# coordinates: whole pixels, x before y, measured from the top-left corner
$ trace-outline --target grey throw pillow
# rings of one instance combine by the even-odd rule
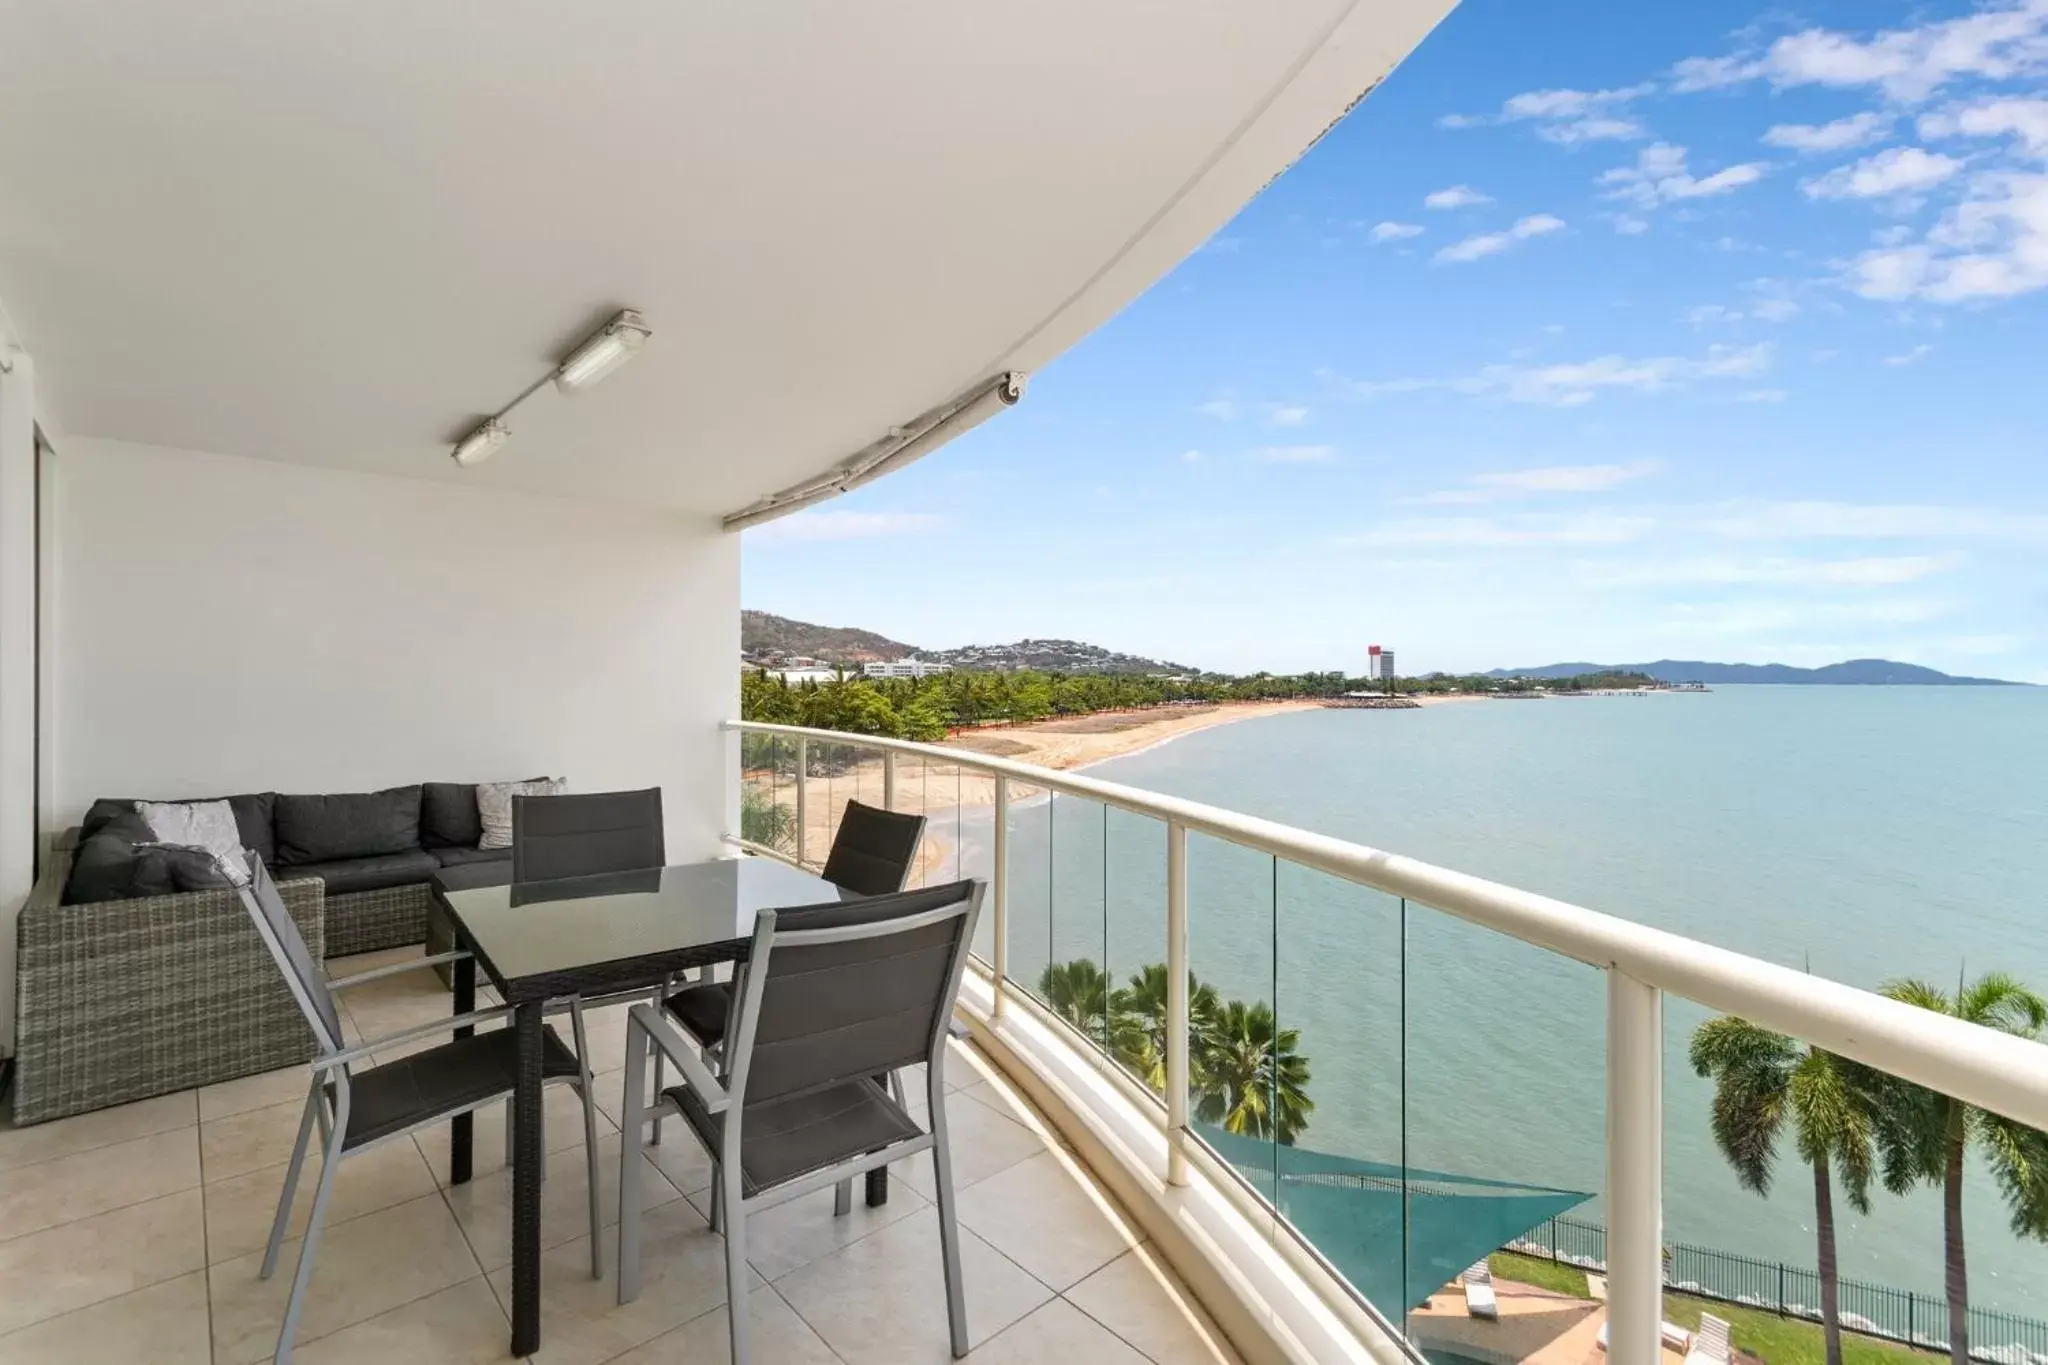
[[[221,800],[195,802],[136,802],[136,809],[159,844],[207,850],[232,885],[246,885],[250,879],[250,869],[242,848],[240,831],[229,801]]]
[[[552,796],[562,794],[566,788],[566,779],[555,778],[520,782],[479,784],[477,788],[477,806],[482,831],[478,847],[485,849],[510,849],[513,843],[511,805],[514,796]]]

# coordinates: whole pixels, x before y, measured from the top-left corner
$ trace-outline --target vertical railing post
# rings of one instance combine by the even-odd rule
[[[998,774],[994,779],[993,878],[993,1015],[999,1019],[1006,1013],[1008,966],[1008,828],[1009,789],[1007,776]]]
[[[1166,1029],[1167,1183],[1175,1187],[1189,1184],[1187,1152],[1190,1039],[1189,1034],[1186,827],[1175,820],[1167,826],[1166,909],[1167,1020]]]
[[[1608,970],[1606,1077],[1606,1200],[1608,1209],[1607,1268],[1610,1336],[1608,1359],[1618,1365],[1658,1365],[1661,1349],[1662,1243],[1661,1239],[1662,1087],[1662,993],[1616,969]]]
[[[796,861],[799,866],[804,865],[806,860],[807,828],[808,737],[799,737],[797,743],[797,782],[795,798],[796,846]]]
[[[887,748],[883,752],[883,809],[894,812],[896,803],[897,769],[897,752]]]

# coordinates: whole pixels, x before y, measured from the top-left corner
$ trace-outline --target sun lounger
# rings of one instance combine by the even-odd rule
[[[1489,1266],[1483,1259],[1467,1268],[1460,1276],[1469,1316],[1491,1320],[1498,1319],[1499,1313]]]
[[[1685,1358],[1687,1365],[1728,1365],[1731,1360],[1730,1327],[1728,1322],[1710,1313],[1702,1313],[1700,1327]]]
[[[1687,1329],[1667,1321],[1660,1324],[1662,1342],[1664,1346],[1679,1352],[1687,1352],[1692,1342],[1692,1335]],[[1608,1349],[1609,1327],[1607,1322],[1603,1321],[1597,1337],[1597,1343],[1600,1349],[1604,1350]]]

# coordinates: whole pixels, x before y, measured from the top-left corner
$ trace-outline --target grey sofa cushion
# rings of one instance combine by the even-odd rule
[[[64,904],[78,904],[125,899],[135,896],[136,845],[152,840],[150,829],[130,805],[130,809],[105,813],[91,833],[83,835],[74,852],[72,866],[63,896]]]
[[[476,865],[502,864],[509,882],[513,851],[509,849],[485,849],[471,847],[467,848],[437,848],[429,850],[442,868]]]
[[[419,848],[394,853],[294,865],[288,875],[293,878],[320,877],[325,884],[325,893],[330,897],[431,881],[440,867],[431,854]]]
[[[276,862],[276,848],[273,829],[275,793],[263,792],[227,796],[223,798],[193,798],[200,800],[227,800],[233,812],[243,847],[253,851],[268,864]],[[104,798],[94,802],[81,821],[81,839],[90,838],[110,820],[121,814],[133,812],[138,798]]]
[[[295,867],[419,850],[421,786],[413,785],[373,792],[332,795],[278,795],[274,807],[278,866]]]
[[[139,843],[132,847],[131,882],[134,896],[156,896],[230,887],[236,883],[215,852],[203,847],[164,843]]]
[[[421,786],[420,844],[427,849],[456,848],[476,848],[483,831],[477,809],[475,784],[428,782]]]

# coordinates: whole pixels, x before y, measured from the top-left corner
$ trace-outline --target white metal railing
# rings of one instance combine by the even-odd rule
[[[1711,945],[1491,881],[1284,824],[1125,785],[950,748],[888,738],[734,720],[726,728],[795,740],[800,763],[812,739],[883,752],[885,801],[893,802],[895,755],[912,754],[994,778],[992,917],[994,1002],[999,1016],[1009,995],[1007,814],[1012,780],[1160,820],[1167,829],[1166,962],[1168,986],[1167,1180],[1184,1185],[1187,1176],[1188,978],[1186,836],[1191,830],[1334,876],[1473,923],[1607,972],[1606,1177],[1610,1358],[1624,1365],[1648,1365],[1658,1359],[1661,1313],[1662,999],[1665,992],[1743,1018],[2034,1127],[2048,1129],[2048,1047]],[[795,792],[801,851],[806,781]]]

